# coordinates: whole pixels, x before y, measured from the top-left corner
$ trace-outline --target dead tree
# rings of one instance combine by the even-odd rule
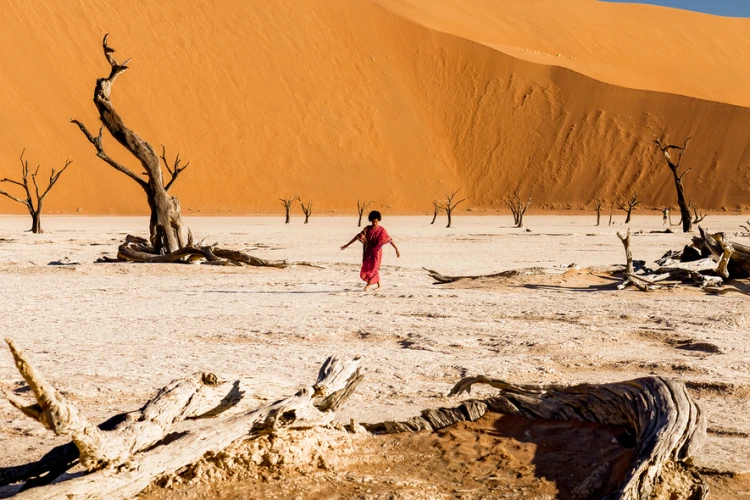
[[[357,200],[358,220],[358,224],[356,226],[361,227],[362,222],[362,218],[365,210],[372,204],[372,200],[368,201],[367,203],[359,201],[361,200]]]
[[[532,199],[531,195],[526,203],[523,202],[517,193],[514,193],[507,201],[513,215],[515,227],[519,228],[523,228],[523,218],[525,213],[531,204],[532,203],[531,199]]]
[[[704,220],[706,216],[707,215],[695,206],[692,207],[694,217],[693,217],[692,222],[693,226],[698,224]]]
[[[740,227],[744,229],[746,232],[750,233],[750,220],[749,220],[744,224],[740,224]]]
[[[454,201],[454,199],[459,190],[458,189],[449,194],[447,194],[445,203],[440,205],[439,208],[445,211],[447,215],[448,222],[446,227],[451,229],[452,225],[452,213],[459,204],[466,200],[466,197],[458,201]]]
[[[176,474],[199,462],[207,454],[220,454],[231,445],[294,427],[312,427],[332,423],[335,412],[349,397],[363,378],[359,356],[349,360],[330,356],[320,369],[317,382],[286,398],[271,395],[271,403],[258,401],[250,395],[254,392],[245,380],[223,381],[211,373],[199,373],[171,382],[139,410],[114,417],[103,426],[95,426],[33,367],[28,359],[10,339],[6,339],[18,370],[30,388],[36,402],[25,401],[11,392],[4,391],[11,405],[58,435],[69,438],[72,442],[54,449],[38,462],[20,466],[0,469],[0,485],[27,481],[22,489],[35,488],[23,494],[26,498],[49,499],[80,497],[118,499],[133,498],[160,477]],[[77,459],[87,472],[54,484],[49,484],[75,465]],[[187,418],[209,419],[207,423],[179,428]]]
[[[613,215],[615,207],[615,203],[613,202],[610,208],[608,226],[611,226],[613,223]]]
[[[640,204],[640,200],[638,200],[638,196],[636,192],[628,201],[626,206],[625,204],[619,204],[619,208],[627,213],[625,224],[630,223],[632,215],[633,210]]]
[[[597,197],[594,201],[594,207],[596,211],[597,218],[596,219],[596,226],[600,226],[601,211],[603,204],[601,198],[597,196]]]
[[[25,199],[14,196],[5,191],[0,190],[0,194],[26,206],[32,218],[32,223],[31,232],[37,234],[42,233],[41,217],[44,199],[58,180],[59,178],[72,162],[72,160],[66,160],[64,167],[58,171],[53,168],[51,171],[47,187],[40,191],[39,185],[37,181],[37,177],[40,167],[39,165],[33,173],[29,169],[28,160],[24,159],[25,148],[20,155],[20,160],[22,167],[22,180],[18,181],[6,178],[0,180],[0,183],[6,182],[23,188],[25,193]],[[29,183],[29,176],[33,185],[33,196],[31,186]]]
[[[279,200],[282,205],[285,209],[285,224],[290,224],[290,212],[293,202],[299,200],[299,198],[296,194],[294,197],[288,199],[280,198]]]
[[[309,201],[307,205],[306,205],[300,200],[301,207],[303,212],[305,216],[304,224],[308,224],[310,215],[312,214],[312,200]]]
[[[684,152],[691,137],[687,137],[682,147],[674,145],[663,145],[659,138],[655,138],[654,142],[662,153],[663,153],[669,168],[673,175],[674,180],[677,193],[678,203],[681,213],[683,232],[690,232],[692,229],[692,220],[689,206],[686,201],[682,178],[692,169],[687,169],[681,174],[678,172]],[[672,158],[669,150],[676,150],[676,159]]]
[[[102,123],[96,136],[90,133],[83,123],[75,119],[71,119],[95,148],[98,157],[116,170],[126,175],[144,190],[150,210],[150,241],[130,235],[120,247],[117,259],[103,258],[99,262],[119,262],[123,261],[146,262],[190,262],[202,259],[211,264],[251,265],[285,267],[285,263],[266,261],[252,257],[244,253],[221,249],[214,246],[194,246],[191,232],[183,224],[179,200],[167,193],[181,173],[188,167],[189,163],[183,164],[178,154],[171,166],[167,159],[166,148],[162,147],[162,156],[158,156],[150,144],[128,128],[110,100],[113,85],[118,76],[127,70],[129,59],[120,65],[113,55],[115,51],[107,43],[108,35],[104,35],[102,44],[104,55],[110,66],[109,76],[97,79],[93,100]],[[102,136],[105,127],[111,136],[139,161],[144,170],[145,179],[115,160],[105,151]],[[170,178],[165,185],[161,164],[162,160]]]
[[[157,254],[171,253],[182,248],[186,245],[187,230],[183,225],[179,200],[169,195],[167,191],[187,165],[180,166],[179,155],[175,161],[174,167],[170,168],[166,160],[166,154],[161,155],[170,172],[171,180],[165,185],[159,157],[151,145],[126,126],[110,100],[112,87],[117,77],[128,69],[129,59],[120,65],[113,55],[115,50],[108,46],[107,39],[109,35],[105,35],[103,41],[103,52],[111,68],[109,76],[97,79],[94,94],[94,103],[99,113],[102,125],[97,136],[93,136],[81,121],[72,119],[96,150],[98,157],[136,182],[145,191],[151,212],[150,225],[150,237],[152,246]],[[142,179],[139,175],[113,159],[105,152],[102,139],[103,128],[106,128],[113,138],[140,162],[145,171],[146,180]]]
[[[434,211],[433,216],[433,218],[430,224],[432,225],[434,224],[439,213],[442,209],[442,207],[437,200],[433,200],[432,202]]]
[[[449,396],[470,393],[473,385],[486,384],[498,390],[496,394],[480,399],[466,399],[457,407],[422,410],[421,415],[402,421],[390,421],[374,424],[364,424],[367,430],[374,433],[388,433],[434,431],[465,421],[475,421],[490,412],[517,416],[532,420],[578,421],[621,426],[633,442],[633,454],[622,481],[606,498],[621,500],[656,498],[705,498],[709,488],[688,460],[701,448],[706,436],[706,416],[683,383],[661,377],[645,377],[617,383],[595,384],[583,384],[572,386],[527,384],[518,386],[499,379],[482,376],[464,378],[450,391]],[[598,492],[609,469],[600,465],[589,478],[575,488],[575,498],[601,498]]]

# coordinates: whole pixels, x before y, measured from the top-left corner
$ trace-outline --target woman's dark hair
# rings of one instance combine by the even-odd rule
[[[378,211],[371,211],[368,216],[368,220],[371,222],[375,220],[381,221],[381,213]]]

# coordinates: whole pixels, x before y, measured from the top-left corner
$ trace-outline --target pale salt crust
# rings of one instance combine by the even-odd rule
[[[510,217],[455,216],[453,229],[445,229],[444,216],[431,226],[428,217],[388,217],[382,221],[404,254],[400,260],[389,246],[385,248],[382,291],[364,294],[358,276],[360,249],[339,250],[357,231],[355,217],[315,217],[305,226],[297,216],[286,226],[280,217],[189,217],[188,222],[197,237],[268,258],[311,261],[326,268],[292,267],[286,270],[185,265],[93,264],[102,253],[113,254],[126,233],[145,235],[146,217],[45,217],[45,235],[26,234],[29,217],[0,216],[0,312],[4,336],[12,336],[41,371],[94,421],[137,407],[168,381],[197,371],[256,377],[267,397],[281,396],[315,380],[316,370],[328,354],[363,354],[369,375],[340,413],[341,420],[373,421],[412,416],[424,408],[454,404],[442,395],[463,376],[482,373],[514,382],[573,383],[615,381],[656,373],[692,383],[729,383],[734,389],[694,391],[709,418],[709,439],[697,458],[700,465],[737,472],[750,470],[750,346],[750,298],[740,295],[710,296],[690,287],[651,293],[590,288],[584,277],[536,286],[532,281],[447,287],[434,285],[422,266],[448,274],[483,274],[521,267],[577,264],[582,267],[622,263],[625,253],[614,232],[626,230],[618,214],[616,226],[593,226],[594,216],[526,216],[528,231],[512,228]],[[3,401],[0,405],[1,466],[24,463],[62,442]],[[690,241],[686,234],[649,234],[663,228],[660,216],[634,215],[633,258],[650,261]],[[6,349],[0,349],[0,384],[7,389],[17,388],[20,378]],[[741,232],[739,225],[748,217],[711,215],[702,224],[712,231]],[[675,338],[714,344],[722,353],[677,349]],[[81,265],[65,266],[46,265],[65,257]],[[750,237],[732,236],[747,244]]]

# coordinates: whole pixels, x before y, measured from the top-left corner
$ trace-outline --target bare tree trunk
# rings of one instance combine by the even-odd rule
[[[611,207],[610,213],[609,216],[608,226],[611,226],[613,222],[612,220],[613,218],[614,206],[614,202]]]
[[[357,227],[361,227],[363,215],[365,210],[371,205],[372,201],[372,200],[369,201],[365,203],[358,200],[357,203],[358,216],[358,220]]]
[[[601,207],[599,205],[596,210],[597,215],[596,226],[600,226],[601,211]]]
[[[628,207],[627,211],[625,212],[627,213],[625,223],[626,224],[630,223],[632,211],[632,207]]]
[[[31,232],[35,234],[39,234],[43,233],[41,222],[41,208],[39,210],[31,213],[32,219],[32,225]]]
[[[434,209],[433,218],[430,224],[433,226],[439,213],[441,209],[441,205],[435,200],[432,201]]]
[[[688,142],[691,138],[689,136],[685,141],[682,147],[674,145],[663,145],[657,137],[654,141],[664,155],[669,168],[672,173],[675,184],[681,216],[681,221],[683,232],[690,232],[692,229],[692,221],[690,207],[686,201],[682,179],[690,170],[689,168],[681,174],[677,173],[681,163],[682,157],[686,149]],[[676,150],[678,153],[676,163],[670,155],[670,150]]]
[[[670,168],[673,174],[675,184],[677,192],[678,202],[680,209],[683,232],[690,232],[692,229],[692,220],[690,210],[685,198],[684,187],[682,181],[682,176],[677,174],[677,168],[672,168],[670,164]]]
[[[111,67],[109,77],[97,79],[93,100],[100,116],[101,123],[118,142],[140,162],[149,180],[145,182],[142,178],[107,155],[103,148],[101,128],[97,137],[93,136],[79,120],[72,120],[81,130],[87,138],[97,149],[97,156],[138,183],[146,194],[151,213],[150,224],[150,235],[153,248],[159,254],[165,254],[177,251],[185,245],[183,225],[179,201],[167,193],[160,164],[160,159],[151,145],[126,126],[110,100],[112,87],[117,77],[128,69],[128,60],[119,65],[112,54],[116,51],[107,45],[107,34],[102,43],[105,57]],[[173,181],[179,173],[178,168],[172,175]]]

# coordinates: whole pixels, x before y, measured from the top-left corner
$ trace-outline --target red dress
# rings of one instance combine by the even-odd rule
[[[392,241],[386,230],[382,226],[378,225],[377,227],[369,226],[365,227],[357,237],[363,244],[363,261],[360,273],[361,279],[369,284],[376,284],[380,282],[379,269],[382,258],[382,247]]]

